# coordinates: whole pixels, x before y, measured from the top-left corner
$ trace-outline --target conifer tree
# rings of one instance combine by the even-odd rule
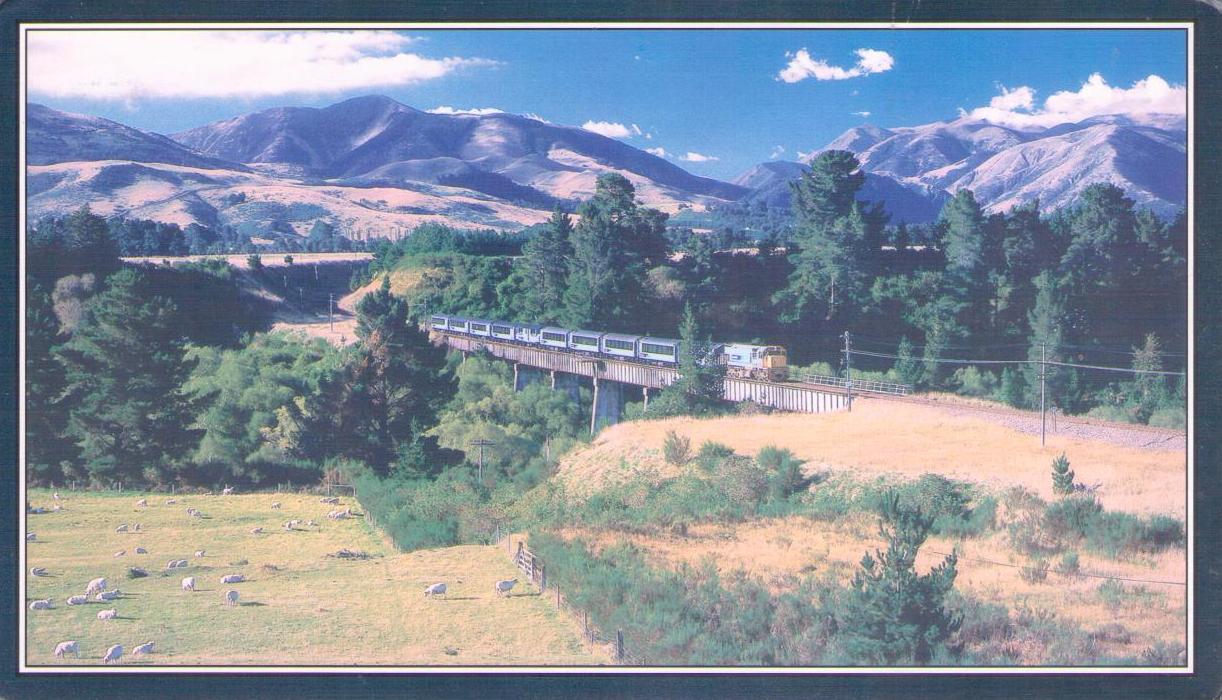
[[[1052,461],[1052,478],[1054,493],[1061,495],[1068,495],[1074,493],[1074,482],[1075,474],[1070,468],[1070,464],[1065,454],[1063,453]]]

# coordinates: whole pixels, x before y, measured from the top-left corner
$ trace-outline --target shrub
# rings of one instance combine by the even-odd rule
[[[1065,553],[1060,560],[1059,573],[1072,576],[1077,575],[1080,571],[1080,564],[1078,552],[1071,551]]]
[[[1052,467],[1052,479],[1054,492],[1060,495],[1067,495],[1074,493],[1074,473],[1070,468],[1070,463],[1063,452],[1061,455],[1053,460]]]
[[[1142,660],[1145,665],[1152,666],[1178,666],[1186,664],[1186,648],[1178,644],[1160,641],[1142,652]]]
[[[667,431],[663,445],[663,453],[665,461],[670,464],[677,466],[682,466],[688,463],[691,459],[691,446],[690,439],[684,436],[680,436],[673,431]]]
[[[1076,495],[1067,497],[1049,504],[1045,511],[1044,520],[1050,530],[1063,534],[1072,534],[1079,535],[1087,531],[1093,521],[1103,512],[1102,506],[1092,495]]]
[[[256,254],[248,255],[246,259],[247,266],[251,272],[257,274],[263,271],[264,267],[260,256]]]
[[[733,450],[727,446],[723,444],[711,441],[705,441],[701,446],[696,456],[696,460],[699,466],[707,472],[714,472],[721,463],[727,458],[734,454]]]
[[[766,446],[760,450],[757,456],[757,460],[761,468],[767,476],[768,482],[768,501],[775,501],[783,500],[807,486],[807,481],[802,473],[801,468],[804,462],[798,459],[787,449],[780,449],[773,446]]]
[[[1089,637],[1094,640],[1099,642],[1119,644],[1128,644],[1131,640],[1131,634],[1129,630],[1121,624],[1113,622],[1103,625],[1089,633]]]
[[[1186,423],[1186,419],[1185,410],[1180,407],[1170,407],[1166,408],[1159,408],[1152,412],[1147,422],[1151,426],[1184,430]]]
[[[1047,578],[1048,572],[1047,565],[1047,561],[1043,559],[1035,559],[1020,569],[1020,578],[1025,582],[1031,584],[1043,583]]]
[[[998,384],[997,376],[991,372],[981,370],[973,366],[969,366],[957,370],[952,376],[952,381],[958,388],[958,393],[968,396],[979,397],[991,397],[997,392]]]

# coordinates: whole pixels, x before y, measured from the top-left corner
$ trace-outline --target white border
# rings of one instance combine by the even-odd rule
[[[933,667],[689,667],[565,666],[384,666],[368,667],[268,666],[145,666],[120,668],[96,666],[28,666],[26,655],[26,508],[20,508],[18,555],[20,605],[18,609],[18,674],[283,673],[342,674],[504,674],[508,673],[563,674],[601,673],[616,674],[780,674],[803,675],[846,674],[1022,674],[1026,675],[1107,674],[1185,675],[1194,673],[1194,481],[1194,426],[1195,330],[1193,281],[1195,276],[1194,175],[1195,115],[1194,24],[1190,22],[1128,22],[936,23],[859,22],[849,23],[803,22],[790,23],[764,22],[382,22],[143,23],[121,22],[117,23],[19,23],[18,164],[19,229],[18,238],[19,338],[18,476],[21,501],[26,495],[25,441],[25,302],[26,177],[27,33],[34,30],[85,29],[95,30],[186,29],[262,30],[379,29],[478,30],[484,29],[543,30],[571,29],[692,30],[728,29],[745,30],[877,30],[947,29],[970,30],[1005,29],[1051,30],[1130,29],[1186,30],[1187,93],[1188,233],[1188,394],[1186,440],[1187,472],[1187,584],[1186,588],[1187,666],[1180,668],[1127,666],[1021,667],[995,666]]]

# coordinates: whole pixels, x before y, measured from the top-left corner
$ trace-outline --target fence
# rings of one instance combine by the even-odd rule
[[[907,396],[913,388],[909,385],[882,381],[855,379],[849,380],[843,378],[824,375],[805,373],[796,374],[793,378],[800,382],[825,386],[829,386],[863,392],[879,393],[900,396]]]
[[[540,596],[554,601],[557,609],[567,612],[578,624],[587,643],[611,646],[613,650],[613,659],[616,664],[638,666],[645,665],[644,659],[627,651],[622,630],[616,630],[614,634],[606,634],[590,622],[589,612],[573,605],[562,593],[560,583],[555,577],[549,582],[545,563],[525,546],[525,542],[518,540],[514,550],[512,535],[504,537],[506,550],[515,566],[519,569],[529,582],[538,587]]]

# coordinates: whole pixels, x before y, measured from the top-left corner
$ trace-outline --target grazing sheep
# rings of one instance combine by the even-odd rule
[[[239,591],[231,589],[224,594],[224,604],[231,606],[237,605],[240,597]]]
[[[201,518],[205,517],[203,512],[199,510],[195,510],[192,514],[191,512],[191,517],[197,518]]]
[[[195,588],[196,580],[194,577],[187,577],[182,579],[181,586],[183,591],[188,592],[194,592]]]
[[[27,542],[32,542],[36,541],[36,533],[30,532],[32,533],[27,533],[25,540]]]
[[[28,512],[32,514],[44,514],[48,512],[46,508],[40,507],[35,507],[31,508],[28,508]]]
[[[141,525],[140,523],[136,523],[132,528],[134,532],[140,532],[141,530]]]
[[[106,590],[107,582],[103,576],[90,581],[85,591],[86,596]]]
[[[325,497],[320,499],[320,503],[336,505],[340,504],[339,503],[339,497]]]
[[[121,592],[118,588],[110,591],[104,591],[99,593],[95,596],[95,600],[99,602],[108,602],[116,599],[121,596]]]
[[[54,652],[54,657],[62,657],[70,653],[78,658],[80,657],[78,641],[64,641],[56,645]]]
[[[272,509],[281,509],[282,504],[278,501],[272,503],[271,506]]]
[[[54,512],[59,512],[63,510],[63,506],[61,504],[57,503],[53,505],[52,510]]]
[[[128,532],[128,524],[122,524],[115,529],[115,533],[124,533]]]
[[[170,569],[177,568],[177,560],[169,560],[167,563],[165,568]]]
[[[196,508],[192,507],[187,507],[186,512],[189,515],[193,515],[197,512],[198,512]]]
[[[29,605],[29,610],[47,610],[52,609],[52,602],[48,599],[41,600],[34,600]]]
[[[61,497],[57,490],[56,492],[53,493],[53,499],[57,501],[61,501]]]
[[[175,568],[188,568],[188,560],[184,559],[176,560]]]
[[[225,487],[222,491],[222,495],[232,495],[234,492],[234,488],[232,487]]]
[[[286,521],[283,526],[283,530],[290,531],[294,529],[294,521]]]
[[[424,592],[426,597],[446,594],[447,586],[445,583],[436,583],[427,587]]]
[[[117,662],[123,654],[123,647],[117,644],[109,647],[103,658],[103,663],[110,663]]]
[[[115,551],[114,557],[121,557],[126,555],[126,551],[125,550],[121,550],[116,552]]]
[[[172,498],[170,499],[166,499],[165,504],[166,505],[174,505],[178,503],[177,499]]]
[[[117,616],[117,609],[111,608],[113,609],[103,610],[97,613],[97,619],[102,621],[115,619]]]
[[[511,580],[496,581],[494,588],[496,595],[501,596],[506,595],[515,586],[518,581],[516,578]]]
[[[222,577],[221,583],[229,584],[236,583],[240,583],[245,581],[244,575],[240,574],[229,574]]]
[[[142,547],[136,547],[135,549],[135,553],[138,554],[146,554],[148,553],[147,549],[146,549]]]
[[[255,527],[250,530],[251,535],[252,534],[259,534],[263,532],[263,528],[261,527]]]
[[[39,577],[46,576],[48,571],[43,567],[32,567],[29,573],[33,576]]]
[[[197,550],[194,554],[195,559],[196,558],[203,558],[205,555],[205,550]]]
[[[137,507],[147,507],[147,499],[142,498],[137,501],[136,504]]]
[[[87,603],[88,598],[84,595],[76,595],[69,597],[66,601],[69,606],[83,605]]]
[[[147,577],[149,574],[145,569],[137,567],[132,567],[128,569],[128,578],[136,578]]]
[[[153,653],[154,641],[150,641],[138,646],[133,649],[132,655],[143,655]]]

